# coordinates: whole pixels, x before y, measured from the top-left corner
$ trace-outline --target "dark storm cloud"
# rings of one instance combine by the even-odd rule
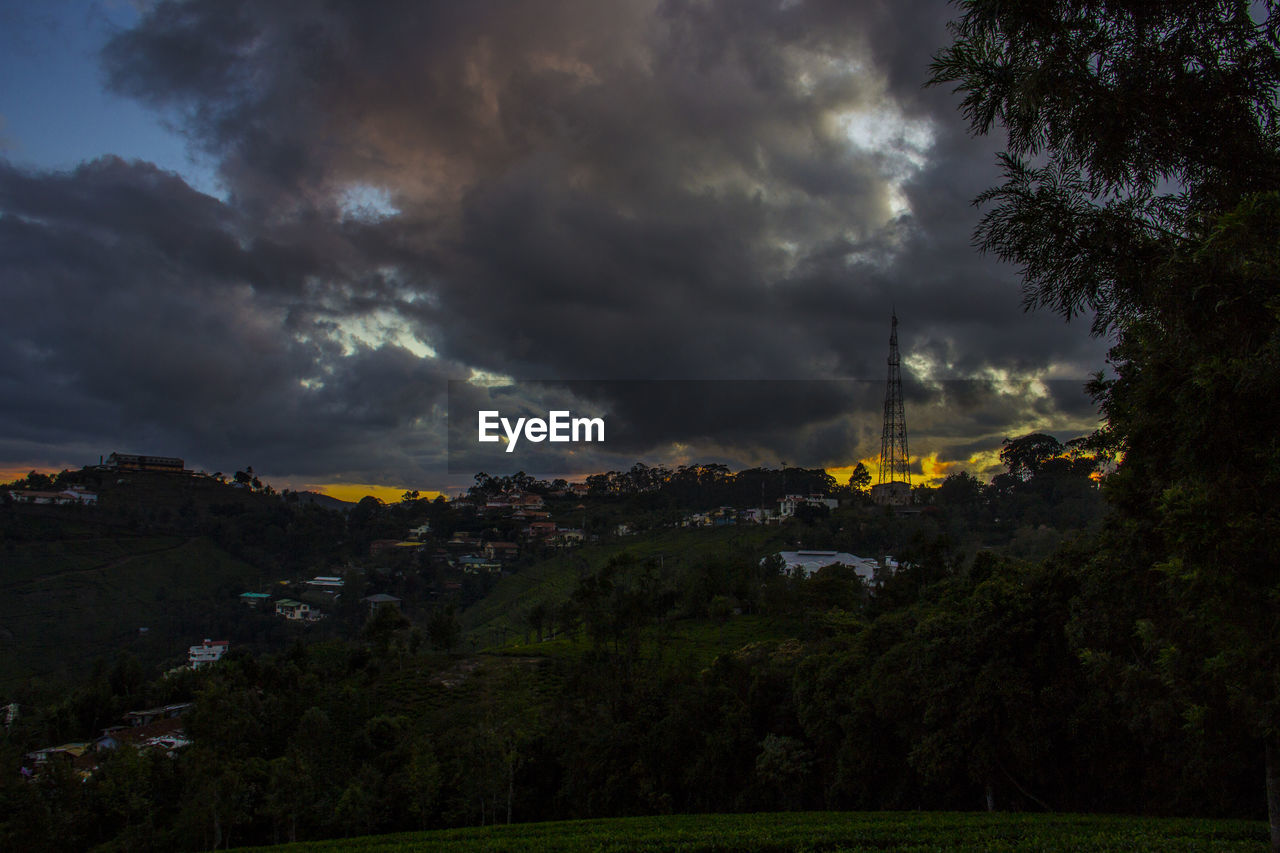
[[[883,379],[889,309],[899,312],[911,405],[933,406],[929,380],[1016,374],[1081,375],[1099,362],[1100,345],[1053,317],[1022,315],[1014,272],[972,251],[973,196],[994,181],[993,143],[967,139],[948,92],[922,88],[930,55],[947,40],[945,3],[811,2],[420,2],[285,4],[194,0],[156,5],[103,51],[108,84],[157,108],[219,165],[227,199],[212,199],[145,165],[107,159],[64,175],[0,173],[0,230],[22,319],[16,378],[27,425],[64,416],[82,445],[144,428],[190,457],[271,456],[259,469],[305,477],[330,470],[373,481],[403,481],[442,465],[444,378],[466,378],[472,369],[524,379]],[[850,462],[878,448],[878,428],[860,415],[836,418],[825,405],[795,407],[786,426],[730,405],[718,429],[689,425],[698,452],[834,464],[842,441]],[[1044,399],[997,395],[985,404],[985,420],[1019,423]],[[656,447],[643,407],[633,400],[630,448]]]
[[[332,344],[308,343],[291,334],[315,325],[286,302],[255,290],[281,262],[281,251],[268,240],[245,238],[237,214],[220,202],[190,190],[180,179],[146,164],[104,158],[66,174],[35,176],[0,166],[0,262],[4,264],[6,311],[0,317],[5,350],[0,380],[6,402],[0,421],[10,457],[70,461],[49,448],[70,447],[84,461],[113,450],[157,447],[208,467],[252,464],[245,456],[269,457],[272,468],[307,475],[366,470],[371,460],[393,460],[402,467],[429,470],[444,452],[439,440],[422,445],[447,367],[395,347],[359,348],[341,358]],[[294,270],[323,269],[336,263],[294,247],[286,253]],[[386,450],[386,435],[396,435],[399,451]],[[421,458],[404,458],[414,446]]]

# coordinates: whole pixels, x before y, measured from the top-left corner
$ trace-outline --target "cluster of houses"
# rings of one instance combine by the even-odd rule
[[[315,622],[324,617],[320,610],[307,603],[283,596],[274,602],[274,613],[289,621],[300,622]],[[239,596],[241,602],[252,608],[264,609],[271,604],[271,595],[267,593],[245,592]],[[334,577],[312,579],[326,584],[329,590],[340,590],[342,586],[342,579]]]
[[[465,573],[500,573],[506,565],[517,557],[524,546],[536,546],[566,548],[582,544],[585,538],[581,529],[557,525],[546,510],[543,497],[537,494],[515,493],[489,497],[482,503],[471,503],[464,497],[460,501],[473,507],[477,516],[493,521],[516,522],[516,541],[483,541],[480,537],[464,532],[455,533],[435,555],[437,562]],[[370,557],[401,549],[423,550],[431,532],[430,524],[424,523],[408,530],[404,539],[379,539],[370,543]],[[571,487],[555,494],[560,496],[579,493]],[[586,484],[576,484],[582,494],[586,493]]]
[[[74,485],[65,489],[57,490],[35,490],[17,489],[8,491],[9,497],[16,503],[22,503],[38,505],[54,505],[58,506],[75,505],[97,506],[97,493],[86,490],[83,486]]]
[[[102,730],[102,735],[91,741],[67,743],[35,750],[25,754],[20,775],[31,780],[42,769],[56,762],[66,762],[84,779],[89,778],[97,768],[103,753],[126,746],[131,746],[141,751],[159,750],[169,755],[190,744],[184,732],[182,717],[192,706],[191,702],[173,704],[126,713],[123,718],[125,724],[112,726]]]
[[[320,609],[309,603],[282,596],[274,602],[274,613],[291,622],[315,622],[325,617]],[[342,578],[335,576],[317,576],[305,582],[308,587],[332,595],[335,599],[339,596],[344,585]],[[398,609],[402,600],[397,597],[382,593],[377,593],[360,599],[372,612],[382,606],[392,606]],[[261,609],[270,604],[271,595],[266,593],[246,592],[239,596],[240,600],[248,606]]]
[[[684,516],[679,524],[683,527],[717,527],[730,526],[747,523],[763,523],[762,514],[766,512],[773,514],[771,510],[767,511],[758,509],[739,510],[733,507],[722,506],[712,511],[690,513]]]
[[[583,544],[586,538],[582,529],[555,524],[545,509],[542,495],[517,493],[490,497],[475,506],[477,514],[495,520],[519,522],[518,541],[483,541],[473,534],[458,531],[446,544],[446,551],[436,555],[449,566],[468,574],[498,573],[518,555],[523,545],[539,545],[545,547],[570,548]],[[796,515],[798,508],[810,507],[834,510],[838,505],[837,499],[818,494],[788,494],[778,499],[776,508],[757,508],[741,509],[725,506],[713,510],[688,514],[679,523],[684,527],[716,527],[746,524],[778,524]],[[396,543],[402,546],[418,545],[427,536],[429,525],[409,531],[409,540]],[[574,483],[557,495],[586,495],[588,488],[584,483]],[[620,523],[611,532],[617,536],[631,535],[635,531],[630,523]],[[579,505],[576,509],[585,511],[585,506]]]
[[[445,549],[436,556],[442,563],[465,574],[499,573],[520,554],[522,548],[531,546],[569,548],[581,545],[585,538],[582,529],[557,525],[545,508],[543,497],[536,494],[516,493],[488,498],[484,503],[474,505],[477,515],[496,521],[515,522],[518,541],[485,541],[472,533],[457,531],[445,544]],[[409,534],[420,541],[430,529],[415,528]]]
[[[791,494],[778,498],[776,508],[758,508],[738,509],[734,507],[723,506],[713,510],[688,514],[681,521],[682,527],[716,527],[746,524],[779,524],[787,519],[795,516],[798,508],[803,507],[824,508],[828,510],[835,510],[839,503],[837,499],[818,494],[801,495]]]
[[[784,496],[778,499],[778,505],[777,518],[782,519],[793,517],[796,513],[797,509],[801,507],[824,508],[831,511],[838,507],[838,500],[820,494],[800,495],[793,494]]]
[[[549,512],[545,510],[543,496],[535,494],[514,493],[510,495],[491,497],[482,505],[477,506],[477,514],[485,517],[506,519],[519,523],[519,535],[522,540],[532,544],[556,547],[572,547],[583,542],[584,537],[581,529],[557,525],[551,518]],[[556,494],[561,496],[578,493],[574,490],[580,487],[585,495],[586,484],[575,484],[568,489]],[[585,510],[585,506],[580,505],[576,508]]]

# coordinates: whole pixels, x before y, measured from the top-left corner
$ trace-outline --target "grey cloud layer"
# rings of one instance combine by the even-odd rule
[[[1051,317],[1021,315],[1014,273],[976,255],[968,243],[976,215],[968,201],[993,179],[991,143],[966,139],[948,94],[921,88],[929,55],[945,41],[946,4],[700,2],[376,3],[281,4],[196,0],[157,6],[103,51],[109,85],[157,107],[219,164],[227,199],[210,199],[144,164],[105,159],[65,175],[0,171],[0,236],[8,301],[5,434],[23,443],[9,456],[57,461],[98,443],[104,452],[135,436],[211,465],[253,464],[278,475],[425,483],[442,470],[444,380],[482,371],[541,378],[881,378],[889,306],[904,318],[903,343],[940,378],[1045,370],[1081,375],[1099,364],[1100,345]],[[380,191],[391,209],[355,214],[345,202],[354,187]],[[844,122],[867,116],[874,149],[852,144]],[[776,450],[794,460],[811,438],[797,428],[793,446]],[[866,431],[845,426],[859,446]]]

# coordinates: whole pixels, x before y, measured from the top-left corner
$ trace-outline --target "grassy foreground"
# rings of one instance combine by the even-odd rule
[[[1248,821],[1125,817],[1104,815],[1004,814],[921,812],[853,813],[810,812],[727,815],[664,816],[521,824],[408,833],[279,846],[271,850],[320,849],[370,851],[446,850],[455,851],[1017,851],[1255,851],[1267,849],[1268,832],[1265,823]]]

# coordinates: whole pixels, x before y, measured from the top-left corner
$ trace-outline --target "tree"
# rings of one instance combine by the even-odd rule
[[[446,607],[433,612],[428,622],[427,629],[428,638],[433,648],[445,651],[452,651],[457,645],[461,637],[461,628],[452,605]]]
[[[851,489],[859,492],[864,491],[870,486],[872,478],[866,466],[860,461],[855,467],[850,477],[848,484]]]
[[[545,601],[539,601],[531,606],[528,612],[527,620],[530,628],[535,632],[538,641],[541,642],[543,638],[544,629],[550,621],[551,609]]]
[[[1004,438],[999,458],[1012,476],[1024,481],[1033,478],[1045,464],[1061,455],[1064,451],[1063,445],[1054,437],[1039,433],[1034,433],[1014,439]]]
[[[931,84],[955,83],[973,132],[984,135],[1000,124],[1008,133],[1003,183],[978,197],[991,204],[975,235],[979,247],[1021,267],[1026,306],[1051,308],[1065,317],[1094,313],[1093,331],[1116,336],[1110,359],[1115,376],[1091,384],[1107,423],[1094,442],[1122,459],[1106,488],[1118,512],[1103,543],[1138,574],[1130,584],[1156,591],[1125,639],[1140,638],[1162,679],[1181,700],[1186,726],[1203,726],[1220,708],[1246,724],[1263,748],[1273,851],[1280,850],[1280,641],[1274,628],[1280,513],[1273,498],[1280,476],[1274,398],[1280,383],[1280,143],[1276,94],[1280,81],[1280,4],[1197,0],[1159,4],[1136,0],[1009,4],[993,0],[965,0],[953,45],[937,54]]]
[[[53,485],[53,479],[48,475],[33,470],[26,476],[26,484],[27,488],[35,490],[44,490],[51,489]]]
[[[1147,317],[1161,300],[1152,289],[1153,269],[1247,196],[1280,186],[1280,154],[1274,136],[1280,68],[1277,4],[1202,0],[1157,4],[1136,0],[1100,4],[1086,0],[1012,6],[999,0],[963,0],[961,20],[951,25],[956,41],[933,60],[931,84],[953,83],[964,96],[961,108],[975,134],[987,134],[999,123],[1007,130],[1007,149],[1000,157],[1006,183],[981,194],[979,202],[998,202],[983,218],[976,237],[981,248],[1022,267],[1026,305],[1050,307],[1069,318],[1083,312],[1096,312],[1095,331],[1119,329],[1135,317]],[[1266,9],[1266,22],[1255,21],[1253,9]]]
[[[760,743],[760,749],[755,761],[755,773],[759,781],[771,794],[771,806],[790,811],[802,808],[805,782],[811,775],[812,755],[802,742],[794,738],[770,733]]]

